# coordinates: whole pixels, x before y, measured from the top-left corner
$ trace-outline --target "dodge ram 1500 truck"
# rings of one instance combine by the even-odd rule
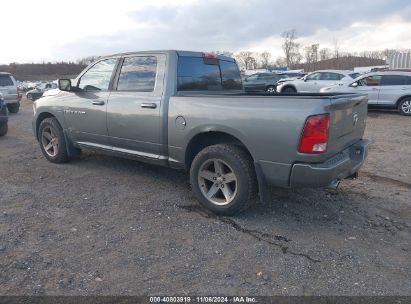
[[[198,52],[176,51],[151,51],[119,54],[101,58],[89,66],[73,81],[66,79],[59,79],[59,89],[34,102],[33,130],[44,155],[49,161],[57,163],[65,162],[84,148],[98,150],[125,157],[188,171],[193,192],[202,205],[219,214],[231,215],[250,207],[258,193],[263,201],[267,199],[266,189],[269,185],[281,187],[320,187],[337,184],[340,180],[357,174],[367,154],[367,140],[362,139],[367,115],[367,96],[356,94],[251,95],[244,93],[240,73],[235,60],[228,57]]]

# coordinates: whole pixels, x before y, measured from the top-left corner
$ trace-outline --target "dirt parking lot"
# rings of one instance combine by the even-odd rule
[[[358,180],[345,180],[337,191],[321,189],[286,190],[272,188],[272,201],[235,217],[217,217],[202,209],[191,194],[186,173],[88,152],[67,164],[59,165],[50,163],[43,157],[31,131],[32,103],[23,99],[21,112],[10,116],[8,136],[0,139],[0,294],[17,295],[156,295],[160,294],[223,295],[411,295],[411,118],[387,111],[370,111],[367,123],[366,138],[373,140],[368,159]]]

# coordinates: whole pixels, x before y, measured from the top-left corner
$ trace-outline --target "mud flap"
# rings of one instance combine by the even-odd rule
[[[66,149],[67,151],[68,157],[72,157],[79,156],[80,154],[79,149],[76,149],[73,145],[69,139],[68,134],[67,135],[66,130],[63,130],[64,137],[66,145]]]
[[[262,204],[267,204],[270,200],[270,194],[264,175],[258,162],[255,162],[254,164],[257,178],[258,184],[259,202]]]

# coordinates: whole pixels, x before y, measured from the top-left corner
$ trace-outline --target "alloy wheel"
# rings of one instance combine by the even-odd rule
[[[53,157],[57,155],[58,151],[58,138],[56,133],[53,129],[52,127],[45,127],[42,132],[41,136],[41,140],[43,147],[44,151],[51,157]]]
[[[236,196],[238,187],[237,176],[231,167],[224,161],[220,159],[209,159],[201,165],[198,175],[198,183],[203,195],[212,203],[221,206],[226,205],[232,202]]]
[[[404,113],[408,115],[410,115],[411,113],[411,100],[406,100],[406,101],[402,103],[401,108]]]

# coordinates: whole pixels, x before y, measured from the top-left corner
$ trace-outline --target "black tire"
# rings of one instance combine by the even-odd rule
[[[41,150],[46,159],[54,163],[63,163],[69,160],[66,143],[63,131],[57,119],[53,117],[54,118],[47,118],[43,120],[40,124],[38,132],[38,142],[39,140]],[[44,138],[43,134],[50,130],[52,131],[57,139],[57,146],[55,150],[53,149],[53,153],[55,151],[55,155],[51,155],[46,151],[45,146],[45,142],[42,142],[48,140]]]
[[[276,92],[276,87],[272,85],[268,86],[267,85],[265,92],[268,94],[275,94]]]
[[[10,113],[18,113],[20,105],[21,104],[7,104],[7,107]]]
[[[411,98],[409,97],[401,100],[398,105],[398,109],[401,115],[410,116],[411,116]]]
[[[8,124],[6,123],[1,123],[0,126],[0,136],[5,136],[7,134],[8,130]]]
[[[296,89],[290,86],[286,86],[288,87],[283,88],[281,92],[284,93],[296,93],[297,91]]]
[[[252,160],[248,154],[242,149],[234,145],[224,144],[209,146],[205,148],[197,154],[192,163],[190,170],[190,181],[194,194],[202,205],[216,214],[223,215],[234,215],[247,209],[253,205],[257,192],[257,180]],[[221,161],[226,164],[229,169],[234,173],[236,179],[235,183],[235,189],[232,194],[231,200],[224,205],[217,204],[210,200],[203,192],[207,190],[207,185],[203,184],[205,180],[201,181],[200,170],[206,164],[216,160]],[[218,189],[217,194],[224,196],[223,189]],[[214,182],[206,181],[211,184],[210,189],[215,186],[218,182]],[[222,180],[220,186],[224,187]],[[227,189],[227,184],[225,184]]]

